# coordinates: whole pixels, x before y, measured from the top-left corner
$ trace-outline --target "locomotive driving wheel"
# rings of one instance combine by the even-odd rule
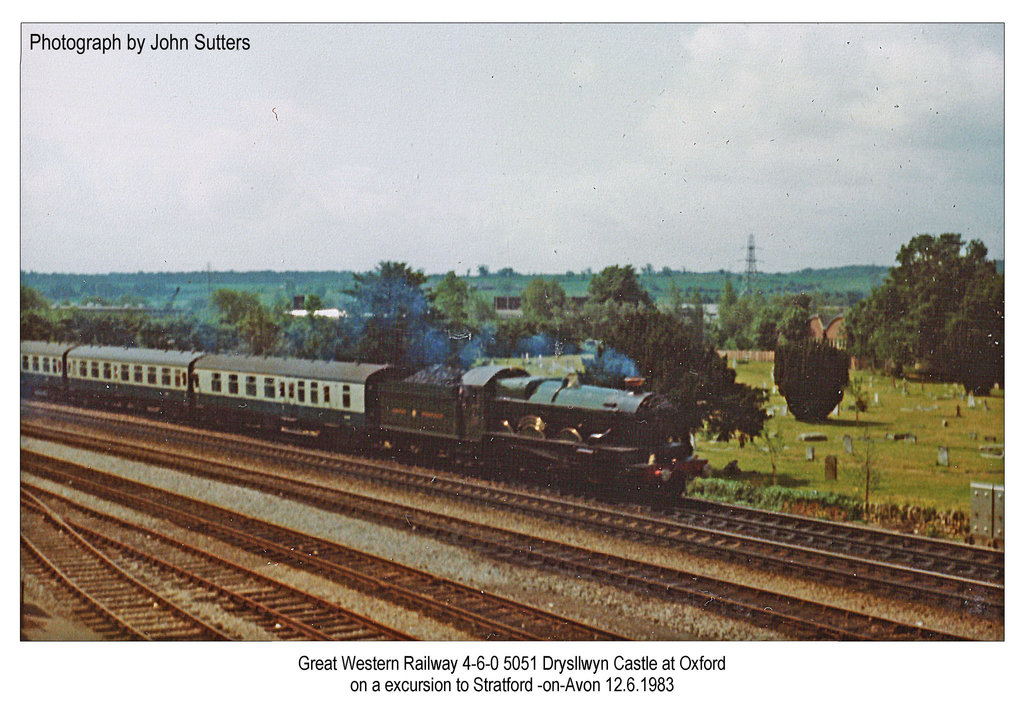
[[[546,425],[543,419],[535,415],[528,415],[521,417],[517,424],[517,433],[522,437],[545,439],[545,431]]]
[[[567,441],[577,443],[582,443],[583,439],[577,428],[567,427],[559,431],[555,438],[556,440],[563,441]]]

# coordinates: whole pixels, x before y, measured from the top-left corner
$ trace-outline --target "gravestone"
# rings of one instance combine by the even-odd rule
[[[847,454],[853,454],[853,443],[851,435],[844,435],[843,440],[843,445],[844,449]]]
[[[976,408],[976,403],[975,398],[973,393],[968,393],[967,404],[968,408]]]
[[[837,472],[837,457],[833,455],[828,455],[825,459],[825,479],[834,481],[838,479]]]
[[[827,441],[828,439],[827,435],[821,432],[804,432],[797,435],[797,440],[802,441]]]
[[[938,447],[938,460],[937,462],[939,466],[948,467],[949,465],[949,453],[947,447]]]
[[[874,393],[874,404],[877,405],[879,404],[879,395],[876,391],[876,393]]]
[[[807,446],[806,449],[805,457],[807,461],[815,461],[815,450],[813,446]]]

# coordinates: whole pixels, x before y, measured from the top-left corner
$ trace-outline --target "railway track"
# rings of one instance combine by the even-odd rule
[[[339,473],[409,490],[417,490],[532,514],[628,538],[672,546],[696,554],[909,601],[919,601],[989,618],[1003,619],[1005,590],[1003,552],[843,524],[696,500],[670,511],[636,510],[529,491],[408,466],[216,434],[219,449],[246,457],[261,456],[335,475]],[[64,441],[92,448],[102,447],[104,439],[78,435]],[[45,438],[65,436],[39,427],[23,428],[26,433]],[[149,455],[141,448],[131,455]],[[187,440],[196,434],[184,429]]]
[[[43,504],[50,510],[58,512],[65,524],[122,567],[130,567],[137,578],[143,573],[153,586],[169,582],[193,603],[203,607],[215,606],[222,613],[260,630],[263,638],[286,640],[411,640],[410,636],[340,607],[327,600],[284,584],[182,541],[89,508],[66,497],[22,482],[23,495],[34,505]]]
[[[369,498],[242,467],[149,449],[144,455],[145,460],[235,485],[244,486],[334,512],[417,533],[476,550],[493,557],[591,579],[647,594],[654,594],[777,630],[799,638],[914,640],[951,640],[960,638],[945,633],[728,582],[582,549],[529,535],[520,534]],[[65,476],[72,465],[23,451],[23,466],[34,472],[42,466],[63,466]],[[96,485],[90,481],[115,478],[101,472],[85,470],[76,475],[76,487]],[[142,453],[136,445],[132,450],[134,459]],[[109,443],[116,454],[120,444]],[[159,491],[161,497],[172,495]],[[169,501],[180,506],[183,501]]]
[[[281,563],[322,576],[378,598],[400,604],[417,612],[467,630],[485,640],[617,640],[616,635],[408,567],[327,541],[255,519],[230,510],[117,477],[97,470],[22,450],[22,470],[50,480],[168,521],[183,528],[221,540],[274,563]]]
[[[107,640],[228,640],[228,635],[182,608],[124,569],[39,501],[23,492],[21,548],[28,571],[54,580],[76,597],[75,615],[88,627]]]

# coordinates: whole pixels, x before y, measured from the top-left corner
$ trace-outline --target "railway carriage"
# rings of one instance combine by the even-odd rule
[[[66,352],[66,372],[69,397],[78,402],[139,409],[182,418],[188,413],[191,403],[190,372],[193,364],[203,353],[193,352],[107,346],[77,346]]]
[[[207,354],[194,364],[193,377],[196,415],[200,418],[232,424],[276,429],[281,427],[298,432],[320,434],[333,431],[347,436],[376,426],[377,414],[373,387],[391,369],[386,365],[289,359],[283,358]]]
[[[399,382],[392,367],[380,364],[307,360],[24,341],[21,345],[21,394],[153,413],[166,418],[190,417],[197,425],[254,428],[316,436],[332,442],[399,448],[412,453],[441,454],[481,462],[489,470],[531,470],[593,490],[680,493],[687,479],[701,474],[707,462],[693,457],[691,443],[676,430],[677,412],[653,393],[580,385],[575,380],[534,377],[521,369],[490,365],[448,375],[439,383],[429,370]]]
[[[64,375],[66,353],[76,346],[72,343],[54,343],[39,341],[22,341],[20,349],[21,360],[20,381],[22,396],[54,397],[62,393],[66,390]]]

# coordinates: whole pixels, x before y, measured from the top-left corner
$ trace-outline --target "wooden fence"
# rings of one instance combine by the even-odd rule
[[[719,356],[725,358],[731,362],[736,361],[765,362],[774,362],[775,356],[774,351],[733,350],[717,350]],[[850,361],[850,369],[862,369],[862,363],[855,357],[851,356]]]
[[[755,362],[774,362],[775,351],[732,350],[718,350],[719,356],[723,357],[730,361],[737,360],[745,360]]]

